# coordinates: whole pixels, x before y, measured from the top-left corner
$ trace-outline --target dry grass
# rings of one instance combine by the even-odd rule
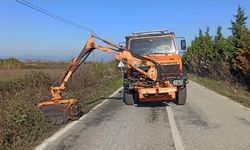
[[[45,138],[49,136],[56,130],[62,126],[53,126],[44,116],[36,106],[37,102],[44,99],[48,99],[50,97],[49,88],[56,78],[55,74],[48,74],[46,72],[35,72],[28,74],[25,72],[20,71],[20,77],[13,80],[0,81],[0,149],[32,149],[34,146]],[[109,95],[116,89],[122,85],[120,74],[117,67],[117,62],[112,62],[104,64],[102,63],[90,64],[83,64],[75,74],[69,84],[69,87],[63,96],[68,97],[80,98],[83,110],[86,114],[92,107],[102,101],[101,97]],[[14,69],[12,73],[16,73]]]
[[[9,58],[7,59],[0,59],[0,68],[3,69],[11,69],[22,68],[24,65],[24,63],[14,58]]]
[[[64,69],[0,69],[0,81],[11,81],[15,80],[19,78],[22,78],[27,74],[34,72],[42,72],[49,75],[50,76],[59,76],[63,70]]]
[[[94,106],[102,101],[102,97],[110,94],[114,92],[114,90],[120,87],[121,87],[122,83],[121,74],[117,66],[118,65],[116,61],[114,61],[107,64],[100,63],[90,64],[86,64],[80,67],[75,73],[75,74],[72,79],[69,83],[69,89],[67,92],[66,97],[76,97],[80,99],[83,106],[83,110],[85,113],[87,112]]]
[[[23,76],[32,72],[43,72],[51,76],[58,76],[66,67],[67,63],[65,62],[51,62],[37,61],[33,61],[23,62],[18,60],[14,58],[10,58],[6,59],[0,59],[0,81],[9,81],[25,77]]]
[[[25,62],[23,68],[24,69],[64,69],[68,63],[67,62],[63,62],[57,61],[59,62],[47,61],[27,61],[29,62]]]
[[[46,121],[46,119],[36,106],[39,99],[44,98],[49,96],[47,90],[50,83],[52,81],[50,77],[41,72],[27,75],[24,78],[12,81],[2,81],[0,84],[0,127],[0,149],[24,149],[30,147],[32,144],[34,142],[44,134],[42,133],[50,132],[53,126]]]
[[[188,76],[191,80],[196,82],[212,90],[229,98],[237,102],[242,104],[247,107],[250,107],[250,91],[247,90],[247,87],[240,85],[242,84],[236,83],[230,83],[226,81],[221,81],[213,80],[196,76],[192,74],[188,74],[190,75]]]

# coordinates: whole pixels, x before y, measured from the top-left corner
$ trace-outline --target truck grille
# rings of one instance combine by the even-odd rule
[[[180,68],[179,64],[175,64],[177,65],[162,65],[161,67],[163,70],[164,71],[160,74],[163,76],[171,77],[175,77],[180,75]]]
[[[168,77],[179,77],[180,75],[180,67],[177,63],[176,65],[161,65],[161,68],[164,70],[161,72],[161,76]],[[130,74],[134,76],[136,76],[140,75],[140,74],[137,70],[133,69],[129,70],[131,71]],[[148,67],[138,67],[141,69],[145,71],[146,71],[150,68]]]

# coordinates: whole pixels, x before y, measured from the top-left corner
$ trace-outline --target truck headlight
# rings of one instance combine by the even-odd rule
[[[182,86],[183,84],[183,80],[174,80],[173,83],[174,86]]]

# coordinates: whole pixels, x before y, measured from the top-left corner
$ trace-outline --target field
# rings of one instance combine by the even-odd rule
[[[50,98],[49,88],[56,79],[60,73],[65,69],[66,63],[62,62],[27,62],[22,64],[22,67],[7,69],[0,69],[0,145],[0,149],[31,149],[45,138],[48,137],[62,126],[56,126],[49,122],[44,116],[42,112],[36,106],[39,101]],[[94,106],[102,101],[102,97],[110,94],[122,85],[121,74],[117,66],[117,62],[113,61],[108,63],[87,63],[82,65],[75,73],[73,77],[69,82],[68,87],[64,94],[65,97],[79,98],[81,100],[82,110],[86,113]]]
[[[17,79],[22,78],[26,75],[33,72],[42,72],[49,75],[50,76],[58,76],[62,73],[63,69],[0,69],[0,81],[12,81]]]
[[[24,76],[33,72],[42,72],[49,75],[50,76],[54,76],[52,77],[58,76],[62,73],[65,68],[66,68],[67,64],[66,62],[52,62],[34,61],[22,62],[14,58],[10,58],[8,59],[0,60],[0,81],[11,81],[15,80],[19,78],[23,78]]]

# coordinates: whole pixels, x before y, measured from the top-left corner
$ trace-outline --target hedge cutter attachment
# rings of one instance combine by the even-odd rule
[[[142,57],[137,54],[133,54],[133,57],[131,51],[123,47],[117,45],[106,40],[104,40],[94,35],[92,35],[89,39],[84,47],[80,53],[76,58],[72,59],[68,66],[66,70],[54,84],[50,88],[51,93],[52,97],[50,100],[41,102],[37,105],[50,119],[50,120],[56,124],[61,124],[66,122],[69,120],[74,120],[79,119],[82,114],[78,99],[62,99],[62,93],[66,88],[66,84],[73,74],[79,67],[87,58],[94,49],[98,49],[105,52],[109,53],[114,56],[117,60],[121,61],[135,69],[142,74],[146,76],[151,80],[156,81],[158,76],[157,75],[157,64],[153,61],[147,58],[142,59]],[[150,67],[149,71],[146,72],[138,67],[137,64],[142,64],[142,63]],[[104,43],[112,47],[113,48],[101,46],[94,43],[95,39],[98,39]]]

